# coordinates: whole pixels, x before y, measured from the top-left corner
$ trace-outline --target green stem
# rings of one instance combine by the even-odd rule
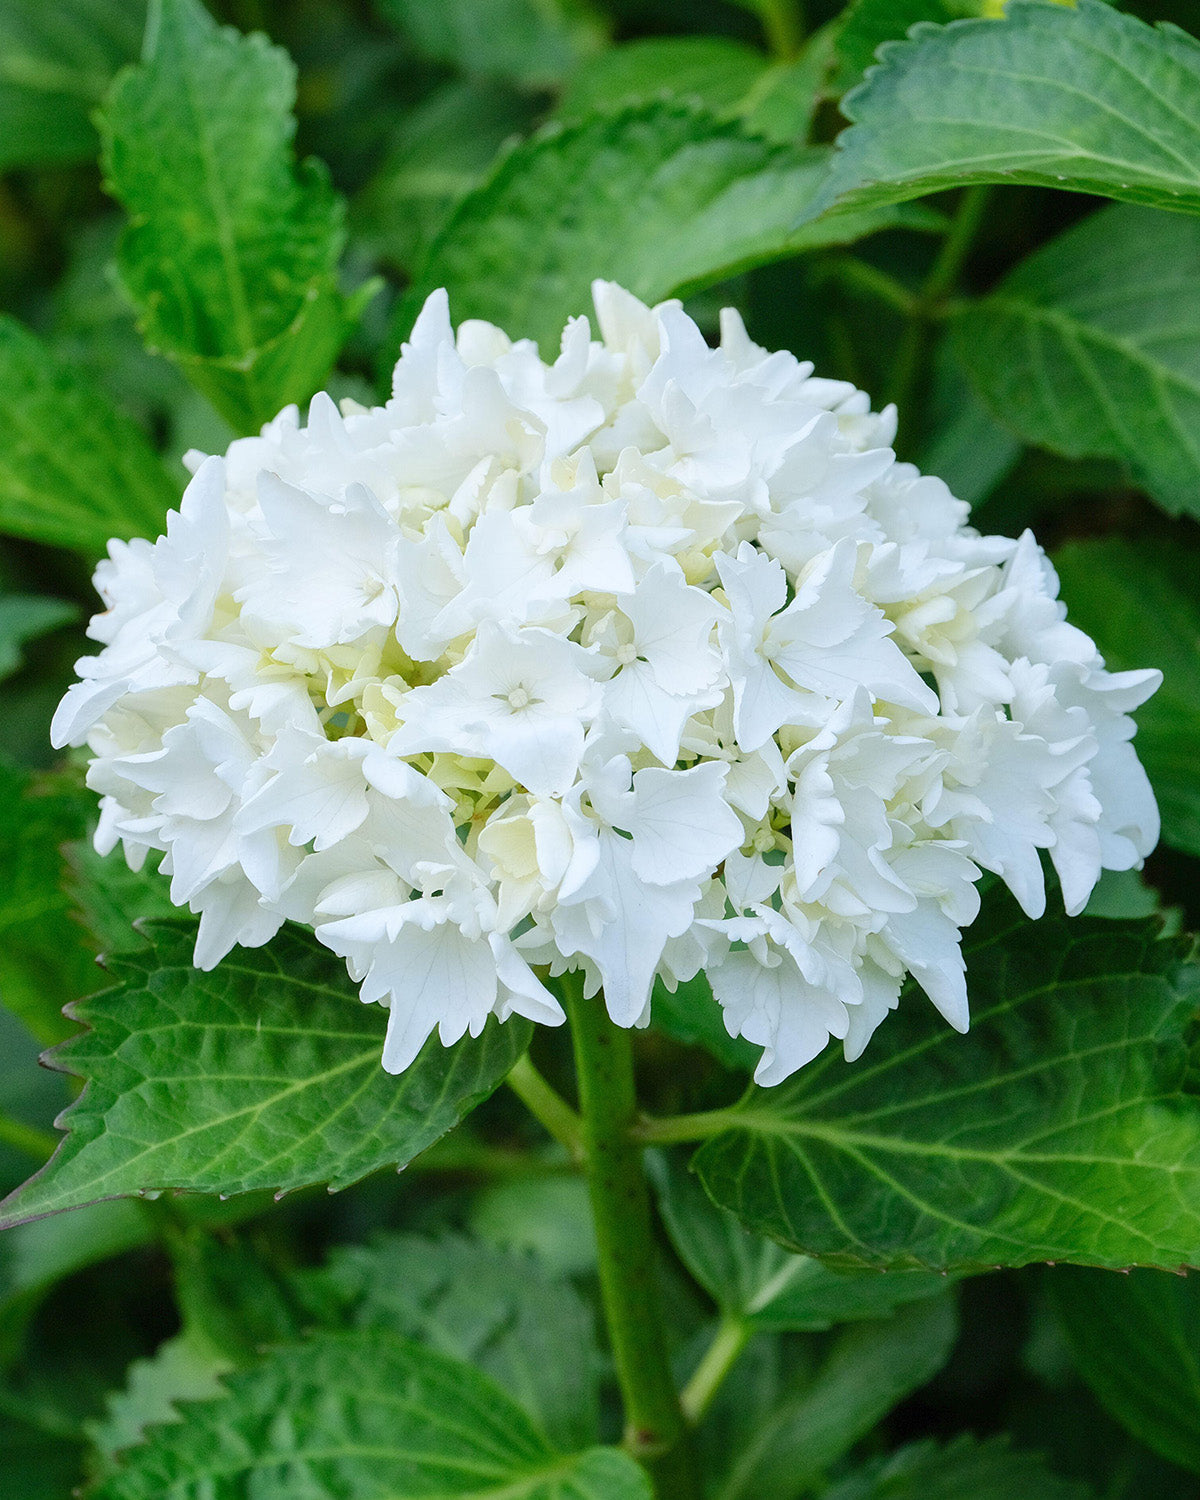
[[[937,305],[955,286],[980,225],[990,194],[988,185],[975,185],[963,191],[948,231],[921,289],[920,301],[929,316]]]
[[[778,61],[791,62],[797,58],[802,48],[804,33],[804,22],[799,0],[758,0],[757,7],[771,53]]]
[[[752,1330],[744,1320],[732,1314],[727,1314],[722,1317],[712,1342],[682,1392],[681,1403],[686,1419],[694,1426],[703,1417],[716,1393],[750,1339]]]
[[[883,303],[907,317],[917,316],[920,310],[917,296],[899,280],[877,267],[852,256],[842,256],[834,259],[829,266],[826,275]]]
[[[914,301],[911,318],[898,344],[887,396],[888,401],[894,402],[907,432],[917,427],[913,407],[926,354],[931,326],[943,315],[943,303],[956,284],[979,227],[989,196],[989,187],[977,184],[963,191],[946,235]]]
[[[746,1116],[731,1109],[719,1109],[711,1111],[654,1118],[643,1116],[637,1121],[632,1131],[634,1139],[644,1146],[677,1144],[702,1140],[745,1123]]]
[[[508,1075],[506,1082],[552,1137],[566,1148],[573,1162],[582,1162],[584,1155],[583,1122],[577,1112],[571,1108],[543,1077],[526,1054],[520,1058]]]
[[[612,1023],[600,995],[585,1000],[579,973],[570,973],[560,981],[574,1044],[589,1189],[598,1251],[598,1268],[603,1304],[625,1409],[625,1446],[651,1474],[659,1500],[698,1500],[700,1492],[684,1418],[669,1365],[648,1191],[639,1146],[631,1136],[637,1113],[630,1032]]]
[[[35,1160],[40,1164],[48,1160],[55,1150],[60,1138],[52,1133],[26,1124],[0,1111],[0,1144],[6,1145]]]

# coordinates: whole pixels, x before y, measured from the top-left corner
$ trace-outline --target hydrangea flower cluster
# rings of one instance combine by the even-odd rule
[[[786,353],[766,354],[727,310],[715,349],[674,301],[650,310],[614,284],[595,284],[599,341],[583,317],[568,323],[556,361],[478,321],[452,332],[445,293],[430,297],[396,366],[392,399],[373,409],[317,396],[303,425],[294,407],[222,457],[189,456],[194,477],[158,541],[114,542],[95,579],[108,608],[89,627],[104,650],[84,661],[54,720],[55,743],[90,745],[89,784],[102,795],[98,849],[122,845],[131,864],[160,849],[174,901],[201,914],[195,963],[209,969],[235,945],[263,945],[287,918],[309,924],[389,1017],[383,1066],[403,1070],[436,1027],[445,1044],[514,1013],[554,1025],[563,1015],[543,977],[579,967],[622,1027],[646,1023],[656,975],[671,988],[705,970],[729,1031],[763,1048],[757,1081],[777,1084],[838,1038],[856,1059],[911,973],[953,1028],[969,1023],[959,930],[976,916],[980,870],[998,873],[1031,917],[1046,903],[1040,850],[1049,852],[1070,914],[1081,910],[1102,869],[1136,868],[1157,839],[1156,804],[1131,745],[1131,711],[1158,686],[1157,671],[1107,673],[1091,639],[1066,622],[1053,570],[1034,540],[979,536],[946,486],[893,456],[894,413]]]

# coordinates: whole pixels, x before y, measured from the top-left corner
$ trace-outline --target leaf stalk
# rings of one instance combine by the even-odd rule
[[[721,1319],[712,1341],[683,1390],[681,1397],[681,1404],[685,1417],[690,1424],[695,1425],[703,1418],[717,1392],[751,1337],[753,1331],[747,1321],[731,1313],[726,1313]]]
[[[585,1155],[583,1122],[580,1116],[543,1077],[526,1053],[516,1063],[506,1078],[507,1084],[551,1136],[566,1149],[573,1163],[582,1164]]]

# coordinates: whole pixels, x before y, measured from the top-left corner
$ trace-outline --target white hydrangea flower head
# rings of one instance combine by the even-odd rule
[[[90,746],[89,784],[102,795],[98,848],[122,845],[132,865],[159,849],[174,899],[201,915],[195,963],[211,968],[235,945],[265,944],[286,919],[309,924],[389,1018],[383,1066],[402,1071],[436,1029],[447,1045],[496,1016],[562,1021],[546,976],[580,968],[620,1026],[646,1024],[656,977],[672,988],[705,969],[729,1030],[762,1048],[757,1080],[777,1084],[838,1038],[856,1059],[912,975],[953,1028],[969,1024],[960,932],[976,915],[981,870],[997,873],[1032,917],[1044,910],[1043,849],[1056,869],[1068,913],[1080,912],[1102,869],[1137,868],[1159,834],[1155,801],[1131,745],[1132,712],[1159,684],[1157,671],[1109,673],[1090,639],[1066,622],[1053,569],[1034,540],[979,536],[944,483],[894,459],[894,414],[785,353],[766,354],[728,310],[713,349],[675,301],[650,310],[615,284],[596,283],[597,340],[585,318],[570,321],[554,364],[487,324],[451,328],[445,293],[430,297],[396,366],[392,399],[371,410],[317,396],[303,425],[294,407],[222,457],[189,456],[195,475],[157,542],[113,543],[95,578],[107,608],[90,626],[102,652],[84,661],[54,720],[54,743]]]

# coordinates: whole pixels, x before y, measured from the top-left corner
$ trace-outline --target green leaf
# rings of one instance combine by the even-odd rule
[[[42,1044],[60,1041],[72,1031],[61,1008],[96,987],[95,954],[81,926],[73,920],[72,904],[63,887],[62,843],[81,837],[93,799],[65,778],[38,778],[0,762],[0,865],[5,873],[0,885],[0,999]]]
[[[943,339],[935,357],[929,404],[929,425],[932,430],[914,459],[923,472],[941,477],[956,497],[974,506],[984,500],[1014,467],[1021,453],[1021,443],[978,399],[968,380],[962,363],[955,355],[949,339]]]
[[[52,354],[36,336],[8,317],[0,316],[0,387],[6,394],[0,406],[0,531],[74,549],[93,559],[103,553],[109,538],[159,533],[167,509],[178,500],[178,492],[140,430],[84,376]]]
[[[1200,120],[1193,105],[1200,80],[1200,43],[1171,24],[1153,27],[1098,0],[1082,0],[1073,8],[1031,0],[1011,0],[1003,20],[964,20],[939,28],[920,26],[909,41],[889,44],[866,81],[843,100],[843,113],[855,124],[844,133],[829,180],[810,211],[821,212],[837,199],[859,206],[889,204],[970,182],[1023,182],[1200,213]]]
[[[209,974],[191,967],[193,925],[176,921],[148,925],[149,947],[110,962],[117,987],[74,1008],[90,1029],[55,1052],[54,1064],[87,1080],[85,1093],[63,1118],[67,1134],[47,1168],[5,1201],[0,1226],[115,1196],[169,1189],[230,1194],[266,1187],[283,1192],[321,1181],[340,1188],[381,1167],[406,1164],[494,1090],[529,1041],[527,1023],[488,1024],[481,1036],[445,1049],[435,1036],[403,1076],[392,1078],[379,1065],[387,1013],[379,1006],[360,1004],[341,964],[308,933],[286,928],[265,948],[236,952]]]
[[[457,201],[479,184],[505,141],[526,132],[534,117],[529,98],[493,83],[476,80],[451,82],[438,89],[402,118],[386,161],[353,203],[352,220],[356,243],[364,244],[377,256],[411,270],[426,251]]]
[[[507,1252],[533,1256],[541,1265],[557,1276],[586,1275],[596,1272],[596,1243],[587,1184],[580,1175],[562,1173],[551,1175],[528,1175],[499,1180],[476,1194],[471,1205],[468,1222],[472,1233],[488,1244]]]
[[[109,1395],[105,1416],[88,1424],[88,1433],[99,1460],[98,1475],[108,1476],[118,1469],[118,1454],[147,1440],[148,1429],[181,1420],[180,1404],[223,1396],[224,1390],[220,1377],[233,1368],[231,1361],[203,1340],[198,1340],[185,1332],[168,1339],[148,1358],[134,1361],[128,1370],[125,1387]]]
[[[246,37],[216,25],[198,0],[154,0],[143,62],[119,75],[100,117],[107,185],[131,216],[118,254],[121,274],[149,343],[169,355],[239,431],[253,431],[290,401],[305,402],[324,380],[359,309],[339,291],[335,270],[343,242],[342,207],[319,163],[293,161],[295,70],[287,55],[258,34]]]
[[[166,1236],[172,1258],[178,1307],[183,1326],[195,1346],[205,1346],[231,1366],[249,1364],[263,1349],[296,1338],[302,1331],[301,1310],[287,1275],[276,1268],[265,1251],[227,1231],[215,1233],[195,1225],[184,1230],[173,1224]]]
[[[447,64],[464,73],[510,80],[532,89],[552,89],[583,59],[598,50],[604,43],[607,28],[596,10],[581,0],[378,0],[380,11],[411,38],[413,43],[428,59]]]
[[[357,1500],[383,1500],[420,1495],[505,1500],[651,1500],[649,1482],[637,1463],[614,1448],[596,1448],[567,1457],[555,1451],[503,1389],[468,1366],[381,1330],[358,1329],[347,1333],[319,1335],[303,1345],[278,1351],[256,1369],[228,1376],[228,1397],[188,1407],[182,1422],[158,1430],[149,1443],[131,1452],[123,1470],[94,1491],[93,1500],[180,1500],[186,1495],[252,1493],[258,1500],[328,1500],[351,1495]]]
[[[1187,1069],[1186,1033],[1194,1020],[1198,970],[1181,961],[1187,945],[1154,940],[1158,923],[1052,918],[1029,924],[1006,893],[994,889],[965,943],[973,1027],[965,1038],[946,1031],[911,984],[864,1060],[849,1066],[829,1053],[775,1089],[752,1088],[728,1117],[732,1126],[702,1147],[694,1162],[709,1193],[755,1229],[834,1265],[969,1270],[1041,1260],[1175,1267],[1200,1260],[1200,1110]]]
[[[336,1249],[328,1265],[309,1279],[306,1298],[329,1326],[388,1329],[476,1367],[497,1381],[539,1424],[551,1442],[568,1450],[596,1442],[598,1425],[597,1378],[599,1363],[592,1312],[567,1281],[549,1275],[537,1259],[448,1236],[435,1239],[409,1235],[381,1237],[370,1245]]]
[[[691,980],[679,983],[672,992],[659,979],[655,984],[652,996],[652,1018],[654,1025],[676,1040],[686,1044],[701,1046],[728,1069],[752,1073],[761,1051],[741,1038],[731,1037],[724,1024],[722,1009],[713,996],[707,977],[702,972]]]
[[[1126,206],[1112,206],[1085,220],[1032,255],[987,298],[971,306],[956,320],[955,348],[990,412],[1026,440],[1070,457],[1104,457],[1124,460],[1139,480],[1170,511],[1200,515],[1200,322],[1193,310],[1200,299],[1200,220]]]
[[[1163,906],[1160,894],[1145,878],[1141,871],[1129,870],[1125,871],[1103,871],[1086,904],[1085,911],[1087,915],[1115,919],[1135,919],[1158,914],[1163,922],[1164,936],[1175,936],[1181,929],[1181,914],[1177,908]]]
[[[979,15],[984,7],[979,0],[853,0],[846,10],[837,35],[836,48],[838,64],[833,80],[835,92],[844,93],[862,81],[864,73],[876,61],[879,47],[886,42],[901,39],[919,22],[941,25],[951,21]]]
[[[606,49],[584,63],[569,79],[558,109],[563,118],[575,118],[663,98],[694,99],[714,114],[733,113],[770,70],[769,60],[757,49],[729,39],[711,36],[644,38]]]
[[[765,73],[753,91],[744,99],[738,112],[747,130],[776,142],[802,142],[809,138],[814,116],[821,102],[832,95],[831,77],[836,57],[835,48],[841,17],[836,17],[810,36],[795,61],[774,64]]]
[[[723,1311],[757,1331],[821,1331],[843,1322],[882,1318],[907,1302],[933,1296],[945,1287],[945,1276],[927,1270],[838,1272],[809,1257],[787,1251],[773,1241],[749,1232],[731,1211],[716,1206],[676,1158],[657,1157],[654,1174],[659,1188],[659,1204],[671,1241],[687,1268]]]
[[[1139,1440],[1178,1465],[1200,1473],[1200,1279],[1139,1270],[1119,1279],[1099,1272],[1063,1268],[1047,1280],[1075,1354],[1077,1367],[1103,1405]]]
[[[888,1321],[857,1324],[840,1334],[816,1375],[785,1397],[733,1458],[729,1473],[715,1491],[716,1500],[790,1500],[807,1492],[819,1482],[825,1470],[874,1427],[900,1401],[935,1375],[949,1356],[956,1334],[955,1302],[949,1294],[909,1305]]]
[[[911,1444],[890,1455],[876,1459],[825,1493],[824,1500],[969,1500],[1011,1500],[1015,1495],[1033,1500],[1086,1500],[1093,1493],[1082,1484],[1051,1474],[1038,1455],[1012,1450],[1004,1437],[979,1441],[965,1435],[944,1446],[928,1441]]]
[[[0,594],[0,680],[11,675],[22,665],[22,648],[26,643],[48,633],[77,618],[79,612],[76,606],[63,600],[39,595],[21,594]]]
[[[1162,816],[1164,842],[1200,857],[1200,786],[1196,774],[1195,748],[1200,734],[1200,610],[1195,587],[1200,554],[1184,535],[1169,542],[1111,537],[1068,544],[1054,556],[1071,620],[1092,635],[1113,671],[1154,664],[1165,676],[1159,691],[1138,712],[1138,732],[1135,744],[1155,790]]]
[[[118,67],[137,56],[145,20],[145,0],[57,0],[51,5],[30,4],[28,0],[4,0],[0,5],[0,171],[88,160],[97,154],[97,137],[90,118]]]
[[[895,220],[879,215],[833,215],[796,231],[792,228],[824,177],[828,155],[825,149],[775,145],[678,100],[654,102],[545,129],[507,155],[487,182],[463,200],[444,227],[398,314],[397,327],[405,333],[428,292],[446,285],[455,319],[482,318],[495,322],[513,336],[535,336],[550,353],[568,317],[590,310],[592,278],[609,277],[649,302],[716,282],[742,269],[819,245],[847,242]]]
[[[133,872],[123,858],[98,855],[90,838],[65,845],[64,852],[66,864],[65,887],[75,913],[99,954],[123,952],[143,940],[133,923],[176,918],[179,910],[170,903],[168,877],[157,873],[161,855],[152,851],[140,870]]]

